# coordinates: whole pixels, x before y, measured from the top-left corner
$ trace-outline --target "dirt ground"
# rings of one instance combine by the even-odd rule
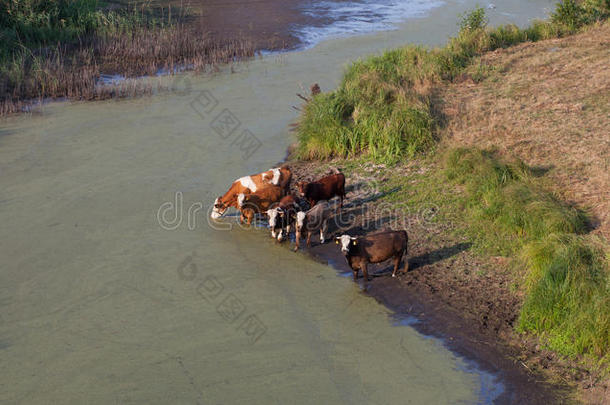
[[[409,243],[408,253],[409,271],[392,279],[390,262],[371,268],[372,280],[365,284],[361,273],[359,281],[367,293],[391,309],[400,317],[414,317],[417,321],[415,327],[423,333],[443,338],[449,347],[469,359],[473,359],[485,369],[500,376],[507,389],[498,402],[511,404],[572,403],[579,401],[597,404],[610,403],[610,391],[607,380],[603,381],[576,362],[562,358],[542,348],[535,338],[517,334],[514,329],[523,297],[511,288],[511,278],[505,258],[482,259],[469,251],[470,244],[449,233],[450,224],[429,225],[415,212],[412,218],[389,218],[378,209],[374,188],[362,187],[369,180],[382,180],[364,170],[347,176],[347,196],[340,220],[337,215],[330,225],[331,239],[343,233],[357,235],[384,229],[398,229],[397,224],[408,223]],[[329,264],[341,272],[349,272],[347,264],[334,243],[319,244],[317,236],[313,236],[313,247],[309,251],[315,259]],[[286,162],[293,170],[293,182],[311,179],[333,171],[333,162]]]

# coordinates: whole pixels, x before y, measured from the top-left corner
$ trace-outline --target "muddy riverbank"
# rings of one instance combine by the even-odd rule
[[[467,241],[456,238],[450,233],[451,224],[427,222],[435,214],[429,206],[407,217],[400,217],[376,203],[378,183],[384,181],[383,175],[376,174],[375,166],[362,169],[347,176],[347,196],[342,214],[336,214],[331,222],[329,242],[320,246],[317,235],[312,238],[312,247],[305,252],[315,260],[328,265],[351,281],[352,273],[334,241],[334,237],[341,234],[360,235],[384,229],[407,229],[409,236],[408,260],[409,272],[400,272],[396,279],[391,277],[391,262],[370,266],[371,281],[365,283],[360,272],[358,283],[361,290],[394,312],[398,324],[408,324],[425,335],[441,338],[449,349],[474,362],[486,371],[498,376],[505,389],[493,402],[503,404],[576,403],[576,387],[590,389],[595,378],[577,362],[570,361],[542,348],[537,340],[515,333],[514,328],[523,297],[510,289],[511,280],[505,261],[500,258],[489,260],[479,257],[469,251],[471,244]],[[287,161],[288,165],[294,170],[294,181],[307,180],[334,171],[343,162],[313,162]],[[593,403],[604,402],[604,387],[599,385],[590,392]]]

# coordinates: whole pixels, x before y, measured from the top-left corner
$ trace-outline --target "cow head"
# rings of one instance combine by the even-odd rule
[[[275,207],[270,209],[266,211],[266,213],[269,219],[268,221],[270,229],[275,229],[278,224],[279,220],[283,214],[283,210],[279,207]]]
[[[228,208],[228,206],[221,201],[221,197],[217,197],[215,201],[211,215],[211,218],[216,219],[220,217],[225,213]]]
[[[296,186],[300,194],[300,196],[305,196],[305,194],[308,183],[303,181],[300,181],[296,183]]]
[[[353,246],[357,245],[357,237],[352,237],[348,235],[341,235],[343,236],[336,237],[336,243],[341,245],[341,250],[344,255],[348,255],[350,248],[350,244],[355,245]]]

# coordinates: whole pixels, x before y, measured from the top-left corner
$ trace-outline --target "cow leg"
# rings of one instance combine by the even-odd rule
[[[365,281],[369,281],[367,266],[367,264],[366,262],[362,264],[362,268],[363,274]]]
[[[308,231],[307,234],[306,245],[308,248],[311,247],[311,241],[310,243],[311,237],[312,232],[310,231]]]
[[[280,243],[282,241],[283,235],[283,228],[281,228],[278,234],[277,239]]]
[[[354,282],[355,281],[357,281],[358,275],[358,268],[354,269],[352,269],[353,275]]]
[[[405,249],[404,255],[403,253],[405,263],[404,266],[404,273],[407,273],[409,270],[409,262]]]
[[[295,240],[296,244],[294,250],[295,252],[298,251],[298,250],[300,246],[300,232],[296,231],[298,232],[295,232]]]
[[[395,256],[394,259],[394,269],[392,275],[392,277],[396,277],[396,275],[402,256],[402,251],[400,254]]]
[[[324,244],[325,240],[324,233],[327,232],[328,226],[328,221],[326,220],[324,220],[320,230],[320,243],[323,244]]]
[[[272,228],[271,231],[271,236],[272,238],[276,238],[276,233],[274,228]]]

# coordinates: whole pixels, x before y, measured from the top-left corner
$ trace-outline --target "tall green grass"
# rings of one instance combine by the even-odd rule
[[[599,238],[585,233],[589,230],[586,214],[560,201],[542,187],[532,171],[521,162],[503,163],[493,152],[461,148],[449,151],[444,162],[444,179],[463,188],[464,192],[459,199],[461,220],[467,225],[467,231],[478,247],[489,253],[518,257],[518,263],[525,268],[523,286],[526,291],[526,298],[520,314],[518,329],[522,331],[532,331],[542,336],[552,349],[569,356],[588,353],[598,356],[608,356],[610,351],[610,271],[607,248]]]
[[[344,74],[342,81],[336,90],[315,96],[305,107],[298,131],[299,146],[296,151],[297,157],[304,159],[318,159],[363,155],[376,161],[393,162],[430,150],[436,143],[439,118],[432,107],[435,101],[435,89],[444,82],[453,80],[462,73],[475,57],[485,52],[527,41],[535,41],[567,35],[575,32],[587,24],[607,19],[610,14],[610,0],[587,0],[581,3],[567,0],[559,4],[549,21],[537,21],[524,30],[513,25],[506,25],[491,29],[487,28],[485,13],[481,7],[463,16],[460,32],[443,48],[429,49],[411,45],[353,63]]]
[[[591,235],[579,235],[560,233],[553,233],[527,245],[521,250],[521,256],[527,265],[527,294],[519,321],[519,329],[523,331],[533,331],[543,336],[551,348],[569,356],[589,353],[609,360],[610,340],[610,275],[607,248],[601,240]]]
[[[539,240],[550,233],[564,233],[583,234],[588,231],[588,221],[584,213],[563,203],[550,193],[542,191],[532,170],[519,161],[509,163],[501,162],[493,152],[466,148],[459,148],[451,150],[446,156],[444,172],[447,180],[464,187],[465,191],[460,208],[469,220],[469,230],[481,249],[493,254],[509,255],[515,252],[526,243]]]

